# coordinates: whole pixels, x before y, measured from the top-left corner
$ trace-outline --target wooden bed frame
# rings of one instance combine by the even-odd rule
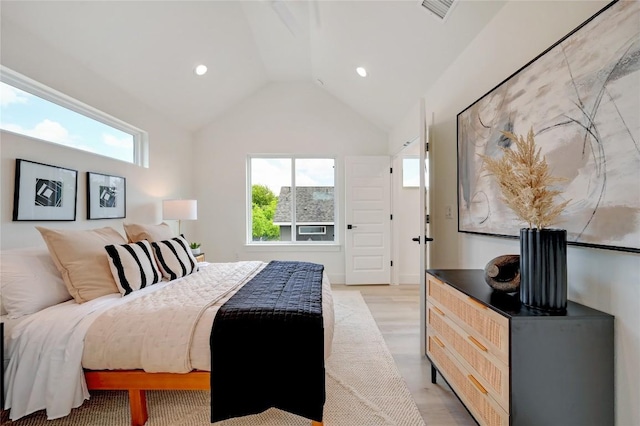
[[[128,390],[131,415],[131,426],[144,426],[148,418],[145,390],[210,390],[210,373],[206,371],[193,371],[185,374],[167,373],[147,373],[142,370],[85,370],[86,382],[89,390]],[[323,422],[312,421],[311,426],[322,426]]]

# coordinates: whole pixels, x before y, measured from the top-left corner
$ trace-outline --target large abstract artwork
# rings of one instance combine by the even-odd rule
[[[497,157],[502,155],[501,147],[509,147],[511,142],[502,135],[503,130],[526,136],[531,127],[534,131],[536,143],[549,164],[553,175],[565,178],[559,187],[563,192],[560,197],[571,200],[556,227],[567,230],[569,244],[635,252],[640,252],[640,1],[619,1],[611,3],[571,33],[512,75],[458,115],[458,186],[459,232],[515,237],[524,226],[501,200],[500,192],[494,179],[482,170],[482,155]]]

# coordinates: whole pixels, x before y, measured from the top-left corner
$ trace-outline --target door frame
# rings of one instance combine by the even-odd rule
[[[421,211],[430,217],[429,223],[425,220],[421,220],[420,232],[423,237],[432,237],[433,231],[430,224],[433,223],[434,176],[434,142],[431,136],[431,127],[434,121],[433,113],[429,122],[427,121],[425,99],[421,97],[420,102],[420,137],[421,147],[420,151],[421,159],[421,164],[425,164],[428,168],[428,173],[421,173],[420,182],[420,201]],[[420,342],[422,353],[426,354],[427,349],[426,344],[426,270],[430,268],[433,248],[426,244],[432,245],[432,242],[425,241],[421,246],[420,267]],[[428,179],[429,189],[428,193],[425,189],[427,183],[426,179]]]

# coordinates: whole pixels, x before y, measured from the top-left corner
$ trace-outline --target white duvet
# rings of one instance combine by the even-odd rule
[[[148,372],[186,373],[194,369],[209,370],[210,361],[205,364],[197,361],[203,357],[210,359],[209,338],[214,317],[218,307],[261,270],[267,264],[257,261],[227,263],[214,263],[187,277],[150,295],[138,298],[124,305],[114,307],[100,315],[100,320],[93,323],[86,334],[82,364],[85,369],[142,369]],[[193,353],[197,364],[192,364],[194,333],[202,318],[202,328],[208,329],[207,334],[198,338],[205,341],[206,354]],[[203,345],[196,345],[196,350]]]
[[[81,304],[70,301],[46,309],[30,316],[12,329],[8,345],[10,359],[5,375],[6,394],[5,409],[10,409],[10,419],[15,420],[38,410],[46,409],[48,420],[68,415],[72,409],[81,405],[89,396],[82,369],[143,369],[149,372],[186,372],[193,369],[210,370],[209,336],[214,315],[221,305],[267,264],[262,262],[236,262],[226,264],[202,264],[199,272],[177,280],[160,283],[122,297],[118,294],[109,295]],[[325,358],[330,354],[333,331],[333,302],[329,284],[325,274],[323,281],[323,307],[325,334]],[[140,320],[144,315],[153,315],[153,323]]]

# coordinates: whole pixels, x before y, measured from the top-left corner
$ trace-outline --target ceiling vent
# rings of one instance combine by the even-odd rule
[[[422,0],[421,3],[422,6],[434,15],[444,21],[448,16],[455,3],[455,0]]]

